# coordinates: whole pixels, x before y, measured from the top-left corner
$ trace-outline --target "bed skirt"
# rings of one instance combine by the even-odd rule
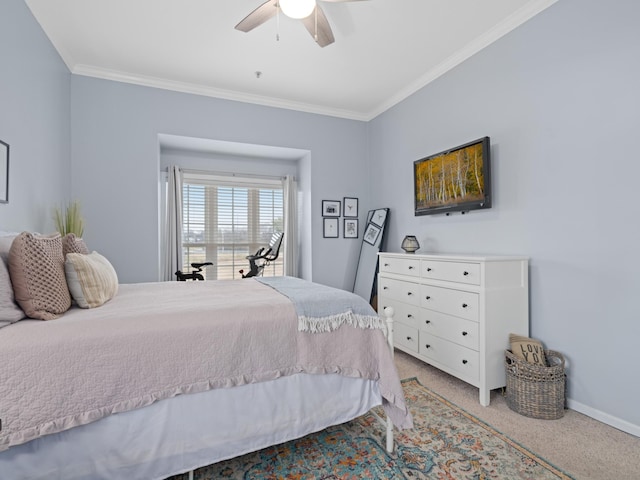
[[[382,402],[377,381],[331,374],[325,375],[295,374],[270,381],[174,397],[137,410],[116,414],[86,425],[42,437],[0,453],[0,470],[3,478],[15,480],[99,480],[161,479],[322,430],[328,426],[343,423],[359,416]]]

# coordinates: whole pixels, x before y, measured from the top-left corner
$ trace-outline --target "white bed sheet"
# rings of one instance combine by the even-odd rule
[[[296,374],[270,381],[179,396],[136,410],[113,415],[92,423],[55,434],[48,435],[0,453],[0,477],[5,480],[37,480],[160,479],[306,435],[360,416],[382,402],[377,381],[331,374],[323,375]]]

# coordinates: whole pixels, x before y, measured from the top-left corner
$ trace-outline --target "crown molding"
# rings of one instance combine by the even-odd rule
[[[170,80],[154,77],[138,75],[119,71],[78,64],[72,69],[72,73],[77,75],[97,78],[161,89],[247,103],[278,108],[355,120],[366,121],[366,115],[359,112],[330,108],[317,105],[291,101],[279,98],[254,95],[236,91],[228,90],[202,85]]]

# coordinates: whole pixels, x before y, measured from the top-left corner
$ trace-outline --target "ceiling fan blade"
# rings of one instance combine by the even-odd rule
[[[314,12],[310,15],[302,20],[306,28],[320,47],[324,47],[334,42],[335,40],[329,23],[324,13],[320,7],[316,5]],[[315,21],[317,16],[317,22]],[[317,30],[316,27],[316,22],[317,24]]]
[[[244,32],[248,32],[264,23],[271,18],[276,15],[278,6],[278,0],[267,0],[248,15],[234,27],[236,29]]]

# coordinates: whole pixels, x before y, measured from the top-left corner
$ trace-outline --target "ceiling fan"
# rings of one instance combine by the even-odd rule
[[[327,19],[317,0],[267,0],[248,15],[234,27],[236,29],[244,32],[248,32],[261,25],[274,16],[280,11],[287,16],[296,19],[300,19],[313,38],[320,47],[325,47],[335,41],[331,28]],[[340,3],[363,0],[321,0],[333,3]]]

